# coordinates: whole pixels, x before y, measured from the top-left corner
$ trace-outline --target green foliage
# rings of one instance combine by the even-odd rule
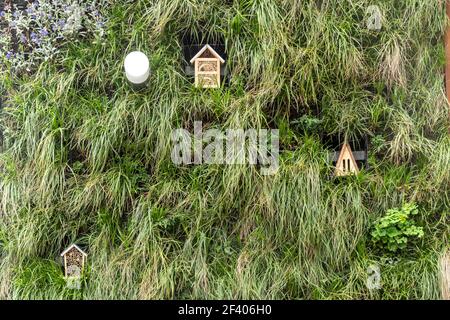
[[[382,247],[392,252],[407,248],[408,242],[413,240],[416,238],[422,238],[424,234],[423,228],[415,225],[414,217],[413,216],[418,214],[418,209],[416,204],[410,203],[406,203],[399,209],[389,209],[384,217],[378,220],[374,227],[374,229],[371,233],[372,241]]]

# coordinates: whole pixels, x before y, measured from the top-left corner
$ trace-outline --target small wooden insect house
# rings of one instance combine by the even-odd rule
[[[344,143],[340,152],[337,160],[336,163],[335,175],[338,176],[346,176],[354,174],[358,174],[359,170],[357,163],[355,159],[352,151],[349,144],[348,143]]]
[[[220,87],[221,75],[221,68],[225,61],[210,45],[206,44],[190,61],[191,64],[194,64],[195,82],[195,87],[210,88],[215,88]]]
[[[64,261],[65,277],[80,277],[85,265],[87,258],[87,254],[75,244],[73,244],[70,246],[61,253]]]

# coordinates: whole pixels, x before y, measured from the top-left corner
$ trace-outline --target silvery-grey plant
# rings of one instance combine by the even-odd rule
[[[29,2],[25,10],[20,10],[14,5],[7,4],[0,14],[0,23],[4,25],[0,32],[0,60],[3,66],[1,71],[7,71],[10,67],[13,72],[20,72],[25,70],[29,72],[41,62],[53,58],[62,44],[80,37],[94,36],[98,42],[104,35],[105,20],[100,13],[106,4],[106,0],[95,0],[88,4],[82,1],[65,0],[61,1],[49,0],[37,0],[33,2]]]

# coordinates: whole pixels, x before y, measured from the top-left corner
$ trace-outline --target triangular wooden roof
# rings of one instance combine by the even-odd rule
[[[220,60],[221,63],[225,63],[225,61],[212,47],[208,44],[206,44],[190,61],[190,63],[194,63],[194,61],[198,58],[207,50],[209,50],[216,58]]]
[[[63,256],[73,248],[75,247],[77,250],[85,256],[87,256],[87,253],[85,252],[75,244],[72,244],[61,253],[61,256]]]
[[[353,166],[354,166],[356,174],[357,173],[359,172],[359,169],[350,146],[348,143],[344,143],[338,157],[336,164],[336,170],[342,171],[340,168],[344,155],[348,154]]]

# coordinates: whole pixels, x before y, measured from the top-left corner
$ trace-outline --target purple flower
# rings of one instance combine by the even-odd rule
[[[60,19],[58,22],[58,25],[62,28],[64,28],[66,23],[64,19]]]
[[[8,60],[12,58],[13,56],[13,52],[12,51],[8,51],[6,55],[6,57]]]
[[[36,8],[36,4],[34,3],[30,4],[29,4],[27,9],[26,10],[27,13],[29,14],[33,12],[35,12]]]
[[[21,34],[20,39],[21,42],[24,43],[28,40],[27,39],[25,35]]]
[[[47,28],[42,28],[39,32],[42,37],[45,37],[49,34],[47,30],[45,29]]]
[[[1,10],[3,11],[0,11],[0,17],[4,17],[5,15],[5,11]]]
[[[31,39],[32,42],[38,44],[38,46],[41,42],[41,39],[39,39],[38,35],[34,32],[33,31],[30,35]]]

